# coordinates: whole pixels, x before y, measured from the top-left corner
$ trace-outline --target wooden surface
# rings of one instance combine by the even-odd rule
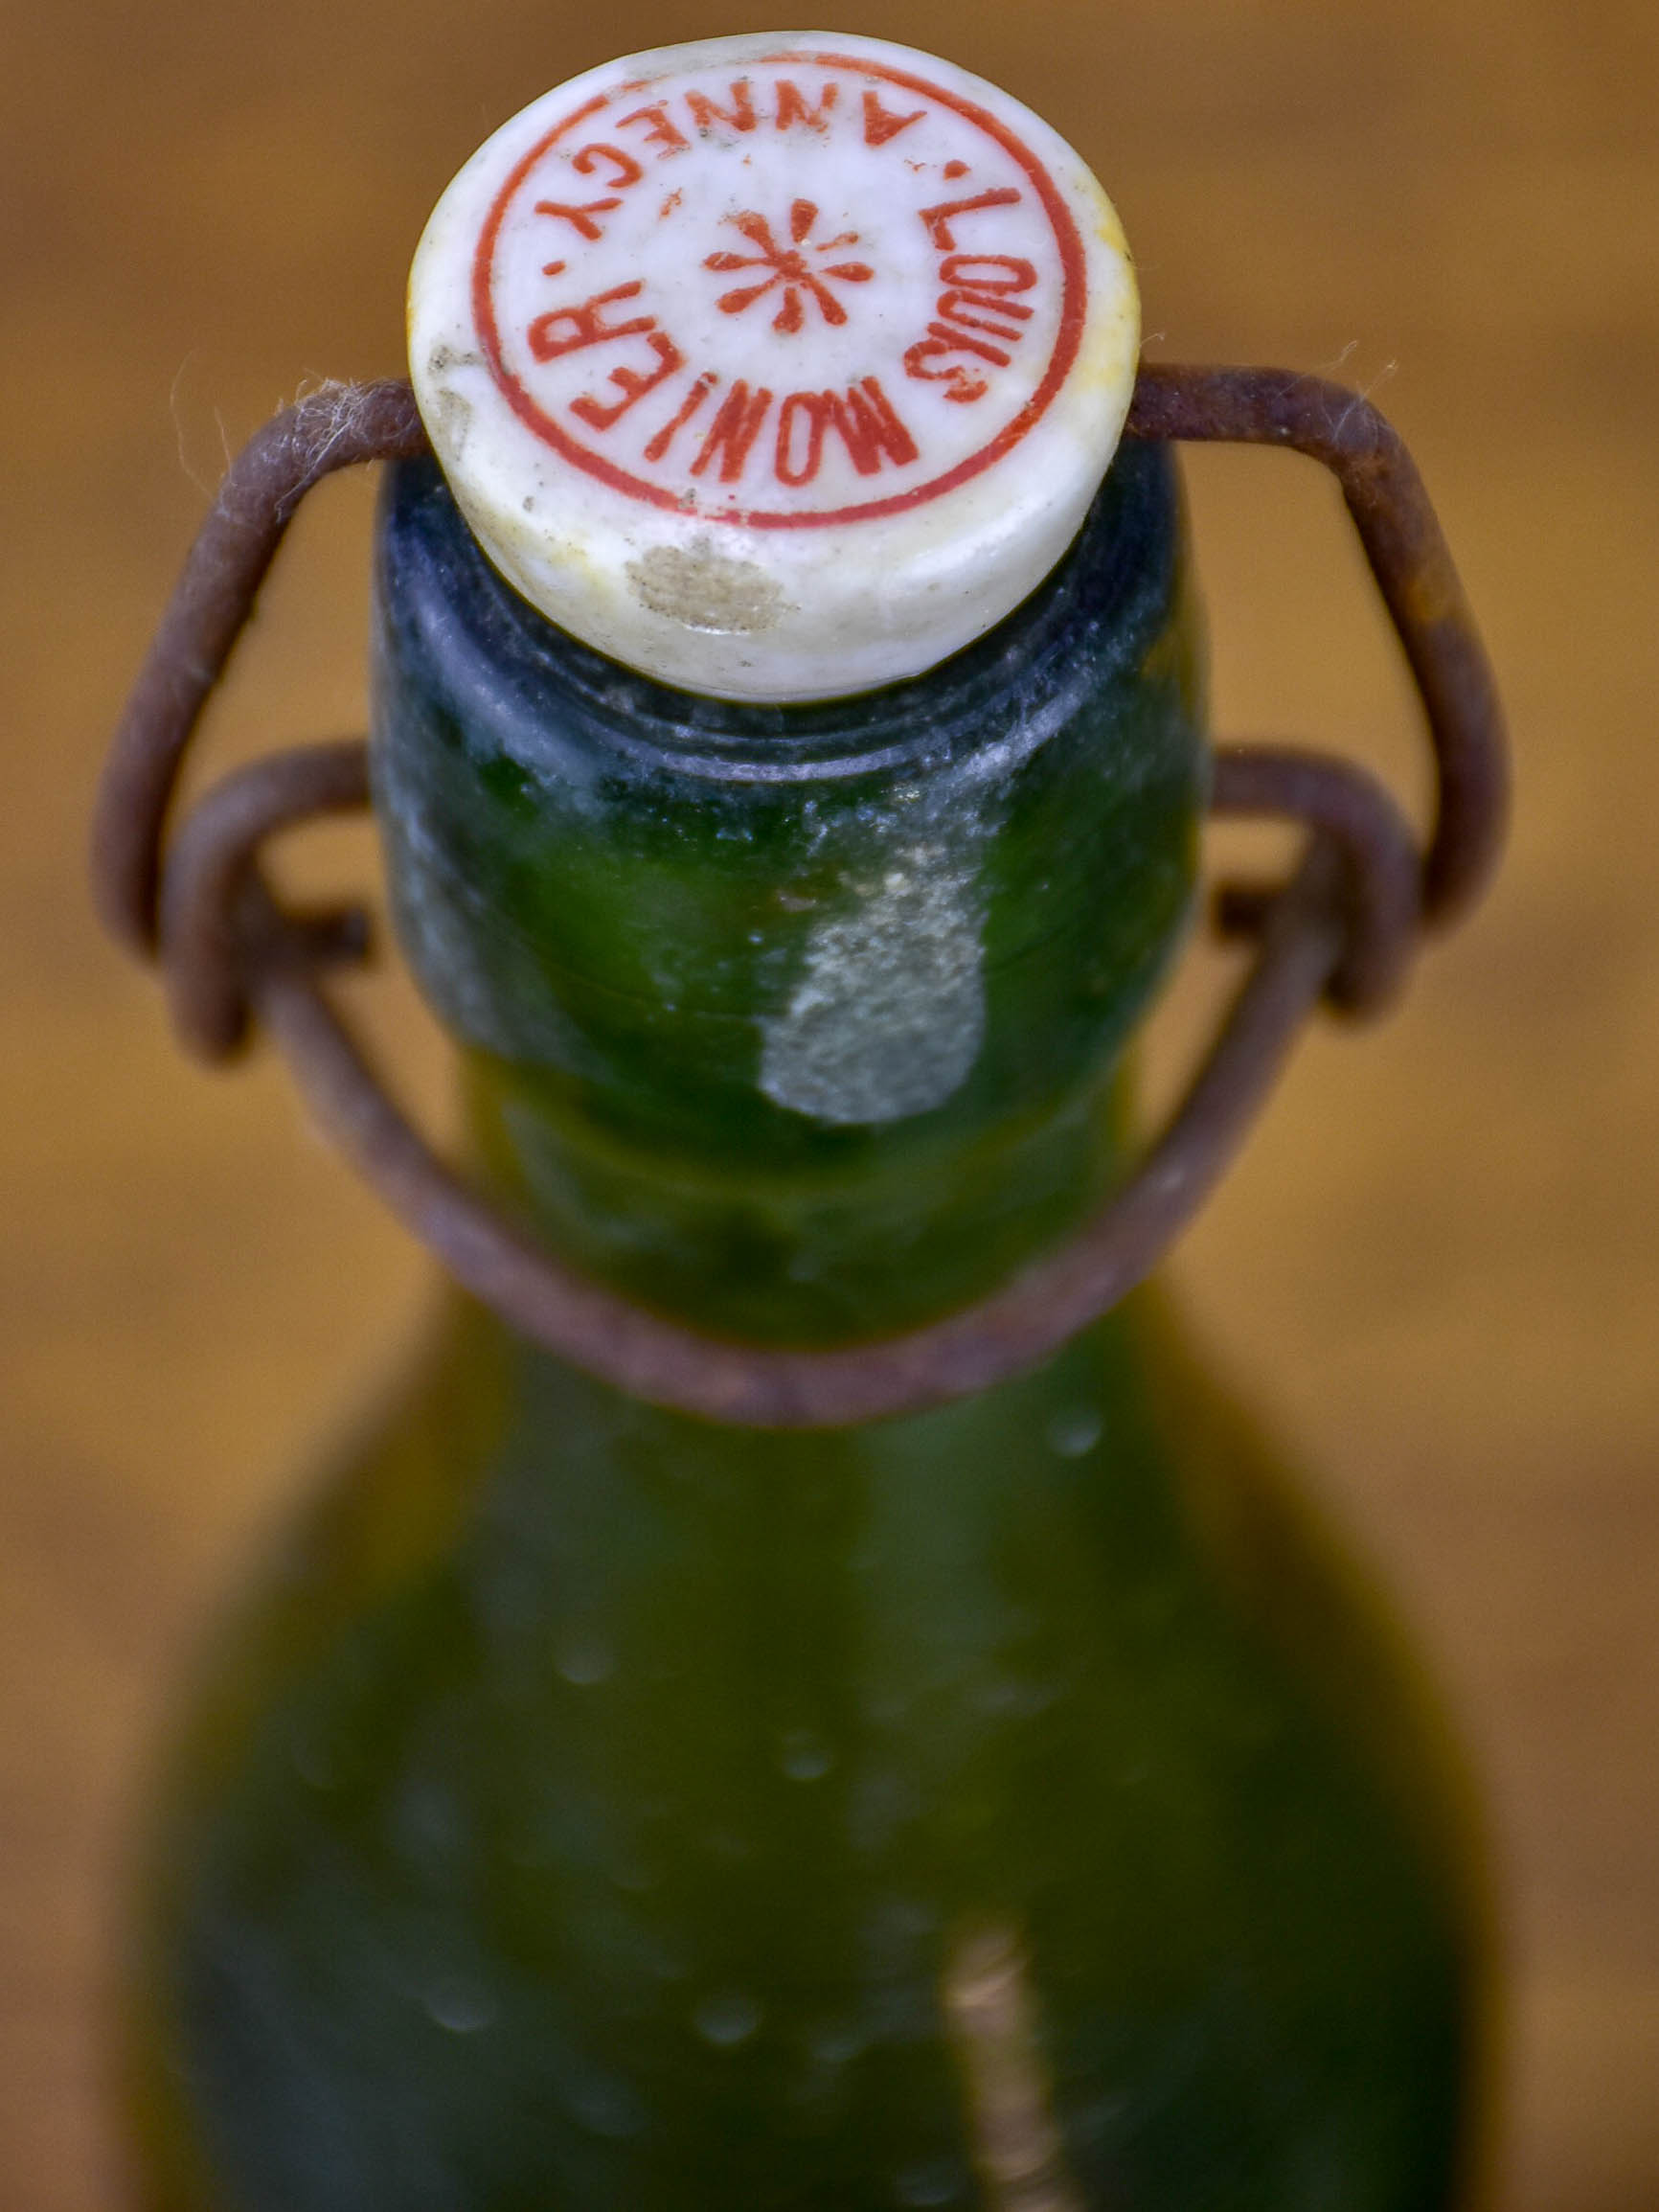
[[[1176,1270],[1195,1319],[1381,1560],[1433,1652],[1477,1756],[1493,1826],[1508,1938],[1509,2032],[1499,2200],[1506,2212],[1644,2212],[1659,2201],[1659,912],[1650,886],[1659,794],[1659,34],[1649,0],[1050,1],[1003,9],[897,0],[844,9],[838,22],[945,52],[1028,99],[1081,148],[1117,199],[1141,263],[1153,353],[1321,367],[1371,389],[1413,443],[1442,509],[1512,706],[1521,779],[1513,845],[1498,896],[1379,1033],[1317,1038]],[[100,2028],[121,1852],[147,1751],[203,1614],[294,1496],[308,1454],[385,1371],[425,1294],[422,1265],[311,1140],[272,1066],[210,1080],[174,1057],[152,992],[93,932],[80,856],[95,759],[224,450],[306,380],[398,369],[402,272],[429,204],[472,146],[531,95],[612,52],[756,22],[693,4],[622,0],[592,17],[496,0],[88,5],[12,10],[0,80],[6,488],[0,887],[0,2200],[32,2212],[104,2212],[119,2201],[100,2085]],[[1217,726],[1348,745],[1420,791],[1406,696],[1327,488],[1278,455],[1202,455],[1189,471],[1216,656]],[[216,726],[219,757],[358,724],[368,487],[346,483],[308,513]],[[398,988],[382,986],[377,1019],[433,1096],[442,1054]],[[333,832],[307,866],[348,880],[370,866],[362,839]]]

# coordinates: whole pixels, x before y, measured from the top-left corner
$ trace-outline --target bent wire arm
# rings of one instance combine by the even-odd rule
[[[285,915],[258,866],[264,839],[304,820],[368,803],[367,747],[356,740],[275,754],[211,788],[164,851],[167,821],[184,755],[300,498],[334,467],[420,452],[426,443],[406,383],[327,388],[275,418],[237,458],[191,554],[114,741],[98,797],[93,862],[100,910],[114,934],[163,968],[181,1039],[205,1059],[230,1058],[256,1016],[276,1038],[316,1119],[369,1183],[458,1280],[515,1329],[611,1384],[655,1403],[745,1426],[825,1426],[916,1412],[1030,1369],[1146,1277],[1213,1189],[1257,1114],[1306,1017],[1321,997],[1352,1014],[1375,1012],[1397,991],[1421,929],[1466,909],[1487,878],[1501,838],[1506,787],[1503,738],[1491,675],[1421,482],[1397,436],[1366,401],[1329,384],[1267,370],[1143,369],[1126,434],[1289,444],[1336,471],[1422,698],[1438,766],[1437,816],[1424,853],[1376,779],[1341,760],[1295,748],[1230,745],[1216,751],[1213,810],[1297,820],[1309,831],[1301,862],[1283,889],[1223,889],[1223,923],[1257,937],[1257,951],[1212,1046],[1166,1128],[1119,1189],[1075,1237],[970,1307],[901,1334],[823,1352],[759,1345],[695,1331],[625,1299],[556,1260],[438,1159],[387,1094],[319,986],[320,969],[367,947],[360,914]]]

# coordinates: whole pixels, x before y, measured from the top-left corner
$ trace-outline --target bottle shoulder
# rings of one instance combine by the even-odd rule
[[[1293,1708],[1336,1764],[1367,1766],[1397,1810],[1437,1806],[1419,1841],[1456,1856],[1457,1759],[1403,1634],[1357,1556],[1306,1496],[1295,1468],[1216,1377],[1155,1291],[1138,1293],[1032,1375],[924,1415],[830,1432],[733,1430],[633,1401],[510,1334],[490,1314],[457,1297],[377,1418],[351,1446],[233,1625],[247,1707],[341,1664],[360,1638],[426,1645],[428,1661],[475,1667],[498,1626],[527,1662],[580,1689],[585,1661],[560,1658],[584,1639],[605,1647],[593,1675],[646,1699],[692,1696],[704,1654],[690,1623],[746,1613],[761,1644],[714,1660],[716,1672],[747,1667],[754,1689],[787,1646],[807,1673],[831,1674],[847,1652],[797,1650],[781,1591],[840,1621],[897,1695],[903,1675],[936,1668],[961,1728],[1042,1737],[1052,1708],[1120,1710],[1124,1695],[1174,1696],[1173,1730],[1276,1729]],[[686,1636],[681,1659],[643,1649]]]
[[[1145,1304],[1088,1334],[1042,1373],[957,1408],[859,1431],[766,1437],[652,1413],[463,1320],[232,1635],[241,1653],[184,1744],[159,1830],[168,1966],[148,2000],[148,2032],[187,2064],[215,2112],[215,2153],[239,2178],[281,2149],[294,2204],[316,2180],[271,2132],[297,2076],[343,2033],[375,2058],[353,2071],[352,2141],[379,2140],[408,2078],[447,2084],[419,2140],[467,2161],[444,2109],[495,2114],[517,2167],[560,2204],[708,2203],[694,2147],[768,2116],[754,2201],[790,2178],[803,2203],[847,2160],[841,2204],[917,2155],[891,2093],[967,2157],[950,2010],[988,1946],[1017,1957],[1057,2073],[1057,2125],[1093,2202],[1115,2157],[1129,2157],[1148,2206],[1192,2201],[1181,2138],[1226,2114],[1215,2155],[1239,2204],[1284,2203],[1301,2141],[1276,2099],[1291,2080],[1356,2201],[1388,2212],[1438,2201],[1453,2159],[1470,1958],[1466,1875],[1432,1815],[1438,1756],[1418,1724],[1384,1740],[1377,1706],[1411,1703],[1343,1578],[1291,1510],[1260,1540],[1268,1455],[1188,1363],[1162,1376]],[[801,2119],[814,2041],[844,2043],[844,2097],[819,2126]],[[1282,1631],[1314,1590],[1323,1614],[1317,1650]],[[557,2181],[574,2141],[600,2162],[589,2185]],[[572,2113],[599,2080],[615,2134]],[[1331,1665],[1330,1624],[1366,1661]],[[518,2057],[552,2093],[523,2104]],[[1177,2046],[1191,2058],[1171,2106],[1167,2068]],[[230,2046],[263,2052],[250,2073],[222,2060]]]

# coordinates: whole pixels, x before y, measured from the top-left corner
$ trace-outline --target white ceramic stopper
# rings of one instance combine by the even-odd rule
[[[441,465],[475,534],[497,567],[537,608],[591,646],[665,682],[741,700],[800,700],[856,692],[922,672],[998,622],[1039,583],[1072,540],[1114,450],[1130,398],[1138,353],[1138,297],[1115,211],[1078,155],[1023,105],[951,64],[874,39],[803,33],[720,38],[622,58],[548,93],[494,133],[443,194],[422,237],[410,280],[409,319],[413,386]]]

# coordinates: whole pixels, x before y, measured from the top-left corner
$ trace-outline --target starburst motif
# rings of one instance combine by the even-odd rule
[[[807,244],[819,211],[812,201],[797,197],[789,210],[789,245],[780,246],[765,217],[752,210],[726,217],[758,251],[748,255],[721,251],[706,257],[703,266],[719,273],[761,268],[770,272],[759,282],[739,285],[722,294],[716,304],[725,314],[739,314],[777,288],[783,293],[770,327],[781,333],[798,333],[806,321],[805,298],[814,300],[826,323],[836,327],[848,321],[847,311],[826,279],[850,284],[869,282],[875,273],[868,263],[850,260],[810,268],[807,254],[821,257],[859,243],[858,233],[847,231],[812,246]]]

